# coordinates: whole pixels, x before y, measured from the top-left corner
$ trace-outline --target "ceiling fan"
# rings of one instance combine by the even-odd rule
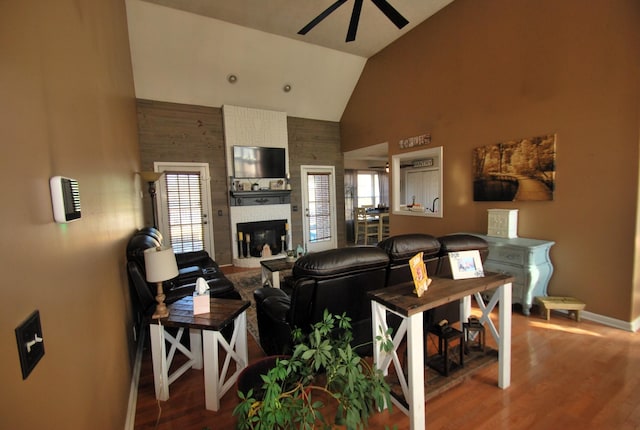
[[[385,0],[371,0],[378,8],[381,11],[395,24],[398,29],[401,29],[409,23],[398,11]],[[363,0],[355,0],[350,22],[346,38],[346,42],[350,42],[355,40],[361,11],[363,2]],[[338,0],[330,6],[300,30],[297,34],[305,35],[318,24],[339,7],[344,4],[348,0]]]

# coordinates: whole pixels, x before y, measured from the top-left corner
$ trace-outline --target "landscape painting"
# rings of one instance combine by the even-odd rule
[[[544,201],[553,200],[555,182],[556,134],[550,134],[530,138],[508,141],[474,149],[473,160],[474,184],[473,183],[474,201]]]

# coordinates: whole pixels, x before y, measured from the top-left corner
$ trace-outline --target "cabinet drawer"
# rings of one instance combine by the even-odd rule
[[[489,251],[488,260],[492,260],[516,265],[524,265],[527,260],[527,250],[522,248],[518,248],[506,246],[490,246]]]
[[[523,269],[519,267],[506,264],[501,264],[491,261],[487,260],[484,264],[484,270],[490,272],[504,273],[515,277],[514,283],[514,289],[516,284],[521,286],[527,283],[527,275]]]

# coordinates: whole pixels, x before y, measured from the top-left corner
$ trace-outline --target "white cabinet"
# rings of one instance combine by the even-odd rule
[[[507,273],[515,277],[512,287],[513,303],[521,303],[524,315],[529,315],[534,297],[547,295],[547,286],[553,272],[553,266],[549,256],[549,250],[556,242],[524,238],[504,238],[482,235],[473,233],[473,235],[480,237],[487,241],[489,246],[489,254],[483,265],[485,271],[490,272]]]

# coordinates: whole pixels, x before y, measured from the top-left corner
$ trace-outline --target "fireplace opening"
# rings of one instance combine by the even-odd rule
[[[262,257],[266,244],[272,255],[280,254],[286,245],[286,227],[287,220],[282,220],[276,220],[240,223],[236,224],[238,235],[238,257]]]

